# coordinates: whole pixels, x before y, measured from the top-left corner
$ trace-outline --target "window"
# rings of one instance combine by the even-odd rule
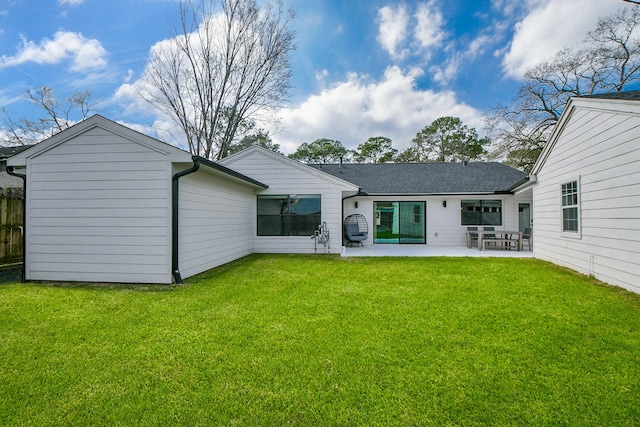
[[[321,223],[321,199],[320,195],[259,195],[257,201],[257,234],[260,236],[311,236]]]
[[[562,185],[562,231],[565,232],[577,233],[579,230],[579,217],[578,194],[578,181],[573,181]]]
[[[502,200],[461,200],[461,225],[477,225],[498,226],[502,225]]]

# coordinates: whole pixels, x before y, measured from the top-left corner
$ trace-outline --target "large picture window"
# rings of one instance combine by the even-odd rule
[[[576,233],[579,231],[579,216],[578,193],[578,181],[573,181],[562,185],[562,231]]]
[[[321,223],[321,199],[320,195],[259,195],[257,201],[257,234],[260,236],[311,236]]]
[[[502,226],[502,200],[461,200],[461,226],[471,225]]]

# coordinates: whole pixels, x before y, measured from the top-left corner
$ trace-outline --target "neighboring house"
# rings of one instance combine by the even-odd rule
[[[569,100],[546,146],[531,173],[534,184],[534,256],[592,276],[602,281],[640,293],[640,91],[573,98]]]
[[[6,160],[11,157],[31,147],[31,145],[27,145],[24,146],[0,147],[0,192],[4,193],[8,190],[12,190],[17,189],[19,193],[23,187],[23,182],[21,178],[10,175],[5,171]]]
[[[30,147],[31,146],[15,146],[13,147],[0,147],[0,262],[5,263],[9,262],[11,263],[15,262],[21,258],[23,253],[23,238],[22,240],[24,182],[20,177],[14,176],[6,172],[6,160],[16,154]]]
[[[6,191],[11,190],[21,190],[23,186],[23,181],[18,177],[12,176],[7,173],[3,170],[0,170],[0,193],[5,194]]]
[[[341,165],[305,165],[260,147],[252,147],[215,163],[196,156],[98,116],[94,116],[9,159],[6,164],[26,176],[25,280],[161,283],[171,283],[253,253],[315,253],[318,241],[312,238],[321,223],[330,233],[330,241],[320,250],[340,254],[343,243],[342,220],[352,213],[362,213],[369,222],[369,238],[364,244],[401,243],[462,246],[466,244],[466,226],[489,225],[508,230],[522,229],[530,224],[531,191],[525,174],[497,163]]]

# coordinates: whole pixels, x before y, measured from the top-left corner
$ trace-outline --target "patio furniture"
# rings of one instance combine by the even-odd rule
[[[523,245],[524,243],[524,241],[526,241],[528,250],[531,250],[532,248],[531,244],[532,232],[532,228],[526,227],[523,232],[522,237]]]
[[[492,248],[493,249],[505,249],[509,250],[514,249],[518,251],[522,251],[522,232],[518,231],[499,230],[497,231],[492,227],[485,227],[483,231],[479,231],[478,244],[478,249],[480,250]]]
[[[368,225],[365,217],[360,214],[353,214],[346,217],[344,221],[344,237],[347,242],[347,246],[359,245],[363,246],[363,241],[367,239],[368,235]]]
[[[491,226],[487,226],[483,227],[483,245],[484,245],[483,249],[485,249],[493,243],[496,243],[494,242],[487,242],[496,238],[495,234],[489,233],[485,233],[488,231],[495,231],[495,227]]]
[[[468,226],[467,229],[467,246],[468,248],[472,248],[474,239],[477,243],[478,239],[478,227],[474,226]]]

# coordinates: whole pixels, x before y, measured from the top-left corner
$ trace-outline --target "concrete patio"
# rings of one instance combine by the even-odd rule
[[[518,251],[510,250],[498,250],[490,249],[481,251],[474,247],[470,249],[465,246],[436,246],[418,245],[379,244],[375,245],[347,247],[342,247],[342,256],[350,257],[391,256],[428,257],[497,257],[524,258],[533,258],[533,251],[529,250]]]

